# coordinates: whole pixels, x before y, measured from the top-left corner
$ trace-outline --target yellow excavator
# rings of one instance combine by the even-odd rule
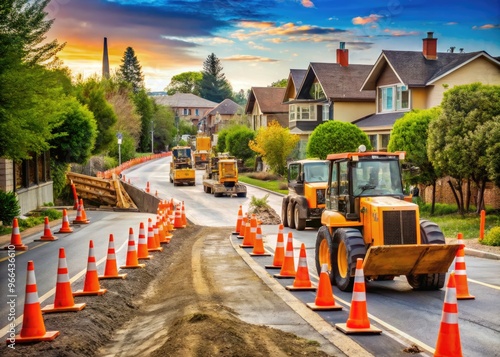
[[[170,181],[175,186],[183,184],[187,184],[190,186],[195,186],[195,170],[192,165],[191,151],[191,147],[187,146],[176,146],[172,148],[172,160],[170,164],[170,174],[169,172]]]

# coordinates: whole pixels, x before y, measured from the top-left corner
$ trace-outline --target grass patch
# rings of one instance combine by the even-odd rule
[[[62,212],[55,209],[47,209],[42,211],[36,211],[30,212],[29,217],[25,218],[18,218],[19,231],[21,232],[29,228],[44,224],[45,216],[48,216],[49,221],[53,221],[62,218]],[[0,235],[11,234],[12,232],[12,227],[8,226],[0,226]]]
[[[239,181],[262,188],[275,192],[283,194],[288,194],[288,190],[287,188],[286,181],[284,181],[277,176],[271,176],[272,179],[262,180],[264,179],[254,178],[256,177],[255,173],[249,173],[247,174],[240,174]],[[267,178],[270,176],[265,176],[261,176]]]
[[[462,217],[460,214],[455,213],[441,216],[429,216],[421,213],[421,218],[427,219],[439,225],[446,238],[456,238],[459,232],[463,234],[464,239],[479,238],[480,218],[477,214],[467,214]],[[491,213],[486,215],[485,228],[485,232],[486,232],[494,227],[500,226],[500,213]]]

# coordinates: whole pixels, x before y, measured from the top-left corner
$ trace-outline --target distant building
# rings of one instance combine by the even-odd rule
[[[236,103],[230,99],[225,99],[225,100],[210,110],[205,113],[205,117],[201,123],[200,130],[207,134],[215,134],[224,127],[224,125],[232,119],[239,114],[243,116],[243,107]]]
[[[218,105],[218,103],[207,100],[190,93],[176,93],[171,96],[153,96],[153,98],[158,105],[168,106],[173,109],[177,116],[181,119],[188,121],[193,125],[197,126],[200,120],[204,117],[206,112]]]

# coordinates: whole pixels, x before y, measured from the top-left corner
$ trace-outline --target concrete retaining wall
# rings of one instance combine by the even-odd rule
[[[138,188],[123,181],[121,183],[125,190],[134,202],[138,208],[140,212],[156,214],[158,206],[161,200],[157,197],[151,194],[147,193],[143,190]]]

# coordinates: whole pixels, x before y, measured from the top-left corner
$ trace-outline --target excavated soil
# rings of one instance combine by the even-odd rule
[[[153,259],[147,262],[144,269],[127,270],[128,276],[123,280],[101,280],[101,287],[107,288],[108,292],[101,296],[75,298],[75,302],[86,302],[88,307],[78,312],[49,314],[44,315],[46,330],[60,330],[60,336],[53,341],[24,345],[16,345],[14,350],[6,347],[0,353],[4,356],[204,356],[331,356],[319,348],[320,344],[274,328],[243,322],[229,305],[237,306],[238,300],[243,298],[227,291],[218,281],[212,269],[206,268],[208,264],[216,265],[217,258],[207,256],[205,245],[210,244],[209,251],[216,254],[225,252],[229,259],[225,264],[230,268],[232,259],[245,269],[243,277],[254,284],[262,284],[261,290],[267,288],[241,260],[229,243],[230,228],[212,228],[189,225],[184,229],[176,230],[170,244],[160,253],[155,253]],[[269,299],[280,299],[269,292]]]

